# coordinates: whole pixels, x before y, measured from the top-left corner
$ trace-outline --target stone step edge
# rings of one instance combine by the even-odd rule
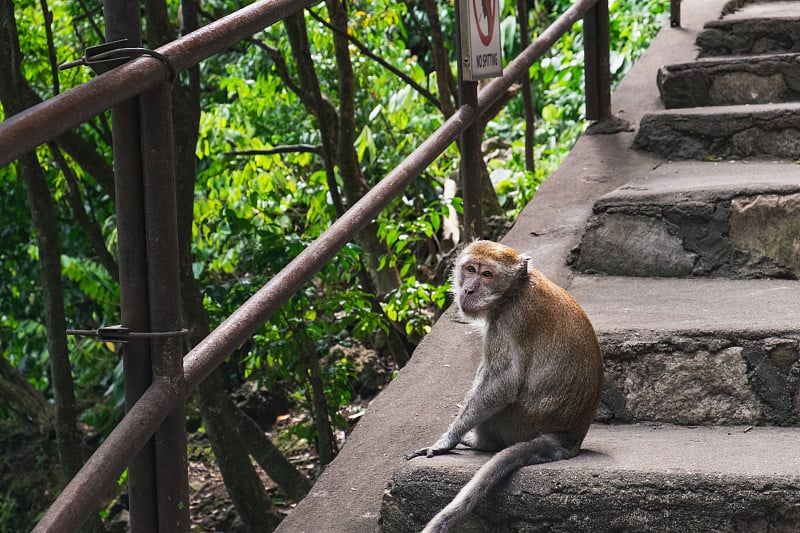
[[[522,468],[476,507],[467,524],[471,531],[488,531],[509,528],[556,531],[603,530],[663,531],[668,530],[750,530],[767,526],[780,531],[795,527],[800,513],[800,454],[796,454],[796,443],[800,437],[800,429],[731,427],[701,428],[638,425],[616,426],[593,425],[583,445],[584,453],[571,460]],[[418,458],[397,469],[385,493],[382,508],[382,532],[417,530],[454,495],[490,455],[465,450],[431,459]]]
[[[582,306],[596,329],[606,362],[606,385],[598,420],[619,422],[656,421],[686,424],[763,424],[797,425],[800,421],[800,388],[795,370],[800,362],[800,334],[797,327],[797,311],[800,282],[779,280],[657,279],[582,275],[574,278],[569,290]]]
[[[664,107],[670,109],[708,106],[747,105],[769,103],[791,102],[800,100],[800,53],[777,53],[773,54],[702,58],[696,61],[664,65],[657,70],[656,82]]]
[[[798,331],[800,300],[800,280],[736,280],[716,278],[654,278],[576,274],[567,288],[588,314],[598,332],[611,333],[624,331],[637,332],[642,336],[671,332],[678,333],[708,333],[728,335],[745,335],[757,332],[761,335],[774,335]]]
[[[756,159],[775,158],[789,160],[800,160],[800,103],[784,103],[692,108],[665,109],[646,113],[641,119],[633,144],[634,149],[651,152],[670,160],[687,160]]]
[[[794,163],[774,163],[710,162],[689,164],[683,162],[665,164],[643,177],[635,177],[622,186],[598,198],[592,208],[593,212],[577,246],[571,250],[568,262],[576,271],[635,276],[718,277],[737,279],[762,278],[800,278],[800,259],[796,251],[797,235],[800,230],[800,166]]]
[[[772,194],[786,195],[800,192],[800,165],[792,161],[722,161],[697,162],[693,161],[674,161],[663,164],[641,176],[635,176],[623,185],[599,197],[594,203],[593,212],[598,214],[608,209],[628,205],[671,205],[680,203],[708,201],[713,202],[729,200],[733,198]]]

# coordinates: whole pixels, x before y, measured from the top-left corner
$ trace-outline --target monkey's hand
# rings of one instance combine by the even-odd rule
[[[454,439],[449,433],[445,433],[439,440],[431,446],[423,448],[405,456],[407,460],[423,455],[429,458],[438,455],[446,453],[453,449],[459,443],[460,439],[456,438]]]

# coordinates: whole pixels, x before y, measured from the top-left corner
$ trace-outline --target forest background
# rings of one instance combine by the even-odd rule
[[[434,0],[325,0],[183,73],[173,91],[184,315],[192,346],[235,309],[448,118],[456,110],[455,21],[452,1]],[[368,403],[406,361],[447,301],[446,260],[458,239],[458,149],[454,144],[422,176],[295,296],[190,397],[188,409],[194,530],[271,531],[332,459]],[[0,273],[0,532],[28,531],[65,483],[125,413],[120,345],[64,334],[67,328],[89,329],[120,323],[110,116],[102,115],[0,171]],[[579,22],[530,72],[536,118],[534,169],[525,169],[523,104],[516,84],[483,122],[484,204],[489,234],[498,238],[565,155],[585,126],[582,37]],[[102,3],[98,0],[0,0],[0,120],[93,77],[90,69],[57,70],[57,65],[81,56],[85,47],[105,42]],[[611,0],[611,72],[617,82],[666,21],[669,0]],[[142,5],[144,47],[154,48],[245,5],[230,0],[146,0]],[[125,530],[125,475],[87,531]],[[532,39],[570,5],[569,0],[528,0],[525,5]],[[516,4],[501,1],[504,60],[520,52]]]

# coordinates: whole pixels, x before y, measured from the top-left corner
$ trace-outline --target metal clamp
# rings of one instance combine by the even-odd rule
[[[83,65],[91,67],[96,73],[101,74],[119,66],[133,58],[145,55],[158,59],[169,69],[170,74],[169,81],[173,84],[177,78],[178,70],[171,59],[157,51],[144,48],[132,47],[124,47],[128,40],[122,39],[86,48],[84,56],[79,59],[59,65],[59,71]]]
[[[95,337],[101,342],[115,342],[124,343],[138,339],[147,339],[184,336],[188,336],[189,330],[184,328],[176,331],[154,332],[135,332],[121,325],[114,325],[91,330],[85,330],[69,329],[65,331],[69,335]]]

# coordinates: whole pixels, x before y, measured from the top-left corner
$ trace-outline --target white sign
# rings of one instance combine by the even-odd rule
[[[472,81],[502,75],[502,55],[499,0],[460,0],[459,9],[462,51],[463,79]]]

